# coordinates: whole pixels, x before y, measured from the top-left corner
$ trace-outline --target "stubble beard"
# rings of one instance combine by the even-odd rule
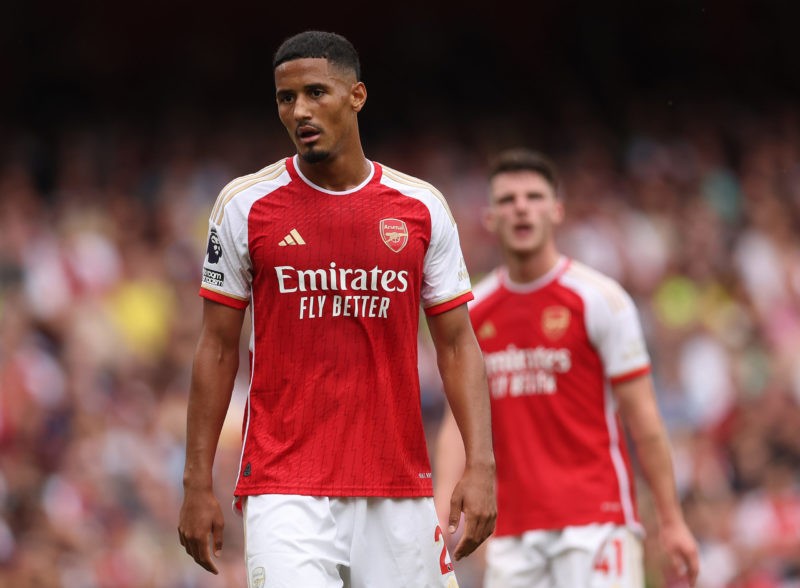
[[[317,150],[313,149],[301,154],[302,159],[306,162],[310,164],[314,164],[322,162],[326,160],[330,157],[330,152],[323,150]]]

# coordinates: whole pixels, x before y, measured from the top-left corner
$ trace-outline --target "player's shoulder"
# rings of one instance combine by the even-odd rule
[[[381,177],[380,182],[384,185],[389,187],[408,197],[415,198],[421,201],[430,208],[439,208],[455,223],[446,199],[439,189],[429,182],[403,172],[397,170],[382,163],[378,163],[381,170]]]
[[[582,297],[605,302],[611,309],[618,310],[628,306],[631,302],[630,296],[620,283],[609,275],[578,261],[572,259],[566,270],[559,279],[562,284],[578,292]]]
[[[382,171],[382,176],[381,181],[385,184],[391,184],[403,187],[409,191],[425,191],[433,193],[443,197],[440,191],[431,183],[409,174],[405,173],[377,161]]]
[[[472,288],[473,299],[467,304],[472,312],[485,306],[488,301],[496,297],[497,294],[501,292],[503,283],[500,269],[497,268],[489,272],[480,276],[475,282]]]
[[[222,220],[226,207],[238,197],[252,193],[266,194],[278,187],[287,183],[289,179],[287,168],[286,157],[281,159],[255,172],[237,177],[230,181],[222,188],[212,209],[211,219],[218,223]]]

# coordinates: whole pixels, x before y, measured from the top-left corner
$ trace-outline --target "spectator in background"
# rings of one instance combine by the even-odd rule
[[[188,375],[199,327],[198,260],[206,250],[208,211],[226,179],[283,156],[285,133],[269,116],[238,113],[184,120],[166,113],[142,126],[123,118],[51,128],[52,145],[31,130],[4,126],[0,139],[0,317],[0,585],[26,587],[239,588],[246,583],[240,534],[230,534],[221,558],[222,576],[210,575],[185,556],[175,540],[174,513],[180,507]],[[569,212],[559,231],[559,249],[577,261],[600,261],[635,299],[650,352],[658,400],[673,443],[677,483],[700,553],[699,588],[754,587],[767,577],[772,587],[800,582],[800,569],[787,553],[800,553],[800,535],[783,535],[784,547],[760,540],[767,534],[749,534],[743,508],[768,522],[770,508],[783,507],[800,497],[800,368],[798,343],[797,256],[800,247],[800,114],[796,103],[759,112],[744,104],[717,102],[666,109],[649,102],[637,113],[628,105],[626,125],[591,134],[609,121],[599,117],[556,116],[569,127],[538,118],[536,138],[556,157],[569,198]],[[494,115],[453,132],[442,124],[408,131],[406,143],[384,141],[379,131],[369,140],[377,160],[391,160],[449,194],[468,268],[477,280],[501,261],[477,213],[485,204],[484,163],[476,154],[532,137],[529,125]],[[171,293],[161,326],[126,332],[131,317],[119,318],[120,300],[145,300],[119,293],[155,282]],[[216,464],[218,496],[224,501],[234,483],[241,450],[241,420],[229,417],[223,427]],[[423,411],[432,449],[444,401],[430,341],[422,341],[420,361],[425,397]],[[663,588],[656,521],[646,484],[638,484],[641,523],[650,531],[644,543],[648,587]],[[480,552],[458,564],[461,588],[480,588],[484,572]],[[157,273],[146,276],[126,266],[139,250],[162,259]],[[695,402],[697,376],[715,385],[722,405]],[[792,465],[792,474],[780,485],[767,480],[768,465],[779,458]],[[230,414],[244,410],[248,380],[244,368],[237,377]],[[598,230],[616,240],[598,256],[589,250]],[[249,332],[242,333],[241,366],[247,365]],[[230,509],[223,509],[229,529],[240,522]],[[149,354],[142,336],[153,336],[152,347],[164,353]],[[785,270],[785,281],[773,281],[775,267]],[[707,361],[699,366],[692,352],[698,348]],[[598,157],[598,136],[608,154]]]

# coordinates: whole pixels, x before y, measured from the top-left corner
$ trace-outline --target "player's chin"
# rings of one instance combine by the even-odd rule
[[[537,249],[537,244],[529,239],[521,239],[509,238],[506,243],[506,248],[511,252],[517,255],[528,255],[534,253]]]
[[[329,151],[314,146],[310,146],[300,150],[300,155],[302,159],[308,163],[313,164],[322,162],[328,159],[330,155]]]

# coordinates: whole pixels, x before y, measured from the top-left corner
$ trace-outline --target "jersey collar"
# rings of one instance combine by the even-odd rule
[[[375,166],[372,161],[368,160],[370,171],[365,180],[357,186],[348,190],[342,191],[334,191],[323,188],[315,184],[303,175],[298,165],[298,155],[294,155],[291,159],[291,167],[300,179],[310,187],[320,192],[331,195],[340,196],[351,194],[362,189],[372,180],[375,175]]]
[[[516,293],[529,293],[537,290],[551,283],[563,274],[570,264],[571,260],[567,257],[562,255],[550,271],[538,278],[529,282],[521,283],[515,282],[511,280],[508,274],[508,270],[505,266],[499,269],[500,279],[505,288]]]

